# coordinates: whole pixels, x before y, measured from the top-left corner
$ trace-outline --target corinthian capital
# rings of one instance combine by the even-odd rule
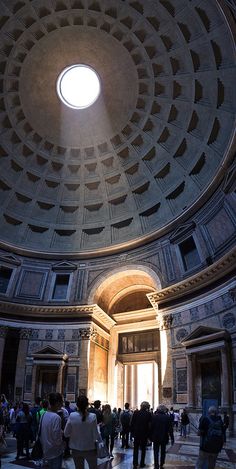
[[[8,327],[6,326],[1,326],[0,329],[0,338],[5,338],[8,330]]]
[[[163,330],[170,329],[173,321],[173,316],[172,314],[168,314],[168,315],[163,316],[161,320],[161,324],[160,326],[161,330]]]
[[[79,330],[80,338],[86,340],[88,340],[92,338],[95,339],[97,335],[97,332],[95,328],[93,327],[90,327],[82,329]]]
[[[21,329],[20,332],[20,339],[28,339],[32,336],[31,335],[32,330],[30,329]]]

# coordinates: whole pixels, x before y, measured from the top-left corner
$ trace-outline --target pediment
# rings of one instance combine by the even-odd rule
[[[174,243],[181,240],[184,237],[186,237],[186,235],[191,235],[191,234],[195,227],[196,226],[194,222],[190,222],[182,225],[176,229],[170,237],[169,239],[171,243]]]
[[[9,254],[5,255],[0,255],[0,261],[2,261],[8,264],[19,266],[21,263],[19,259],[13,255]]]
[[[185,342],[189,340],[197,339],[203,337],[214,334],[218,332],[222,332],[223,330],[218,328],[214,328],[206,326],[199,326],[192,332],[189,335],[185,336],[184,341]]]
[[[60,271],[69,272],[73,271],[77,269],[77,265],[68,261],[62,261],[53,265],[52,268],[53,271]]]
[[[207,326],[199,326],[193,331],[191,333],[184,337],[184,339],[181,344],[185,346],[185,347],[189,347],[198,344],[204,343],[208,343],[212,342],[216,340],[227,340],[231,339],[229,334],[225,329],[215,328]]]
[[[50,355],[61,356],[62,354],[62,352],[56,349],[55,348],[50,346],[47,346],[37,351],[34,355],[38,355],[36,356],[43,355]]]

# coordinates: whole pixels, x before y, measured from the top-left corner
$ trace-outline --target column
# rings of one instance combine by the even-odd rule
[[[193,361],[194,361],[194,357],[192,354],[188,354],[190,355],[187,355],[187,385],[188,401],[188,405],[189,407],[193,407],[194,405],[194,377],[193,370],[194,366]]]
[[[1,384],[2,366],[3,356],[5,344],[5,341],[8,330],[8,327],[6,326],[1,326],[0,329],[0,386],[1,388]]]
[[[94,333],[95,335],[95,331],[92,327],[88,327],[88,328],[81,329],[79,332],[81,341],[80,348],[80,360],[79,373],[78,394],[83,394],[87,395],[88,391],[89,377],[90,352],[90,343],[91,337]]]
[[[58,370],[57,381],[56,388],[56,392],[63,394],[63,376],[65,363],[63,361],[59,366]]]
[[[124,394],[125,398],[125,402],[131,402],[132,394],[131,395],[132,387],[132,379],[131,366],[129,365],[125,365],[125,392]]]
[[[118,383],[118,374],[116,358],[117,358],[118,342],[118,335],[117,331],[113,328],[110,332],[109,346],[108,359],[108,376],[107,391],[108,401],[112,406],[113,407],[117,406]]]
[[[23,399],[24,399],[24,384],[25,376],[26,362],[28,347],[28,342],[31,335],[31,329],[21,329],[20,332],[20,338],[18,352],[16,367],[15,382],[15,390],[17,387],[17,395],[15,395],[16,400]],[[21,396],[20,393],[20,389],[21,391]]]
[[[139,407],[140,403],[138,401],[138,366],[139,365],[136,364],[132,365],[133,372],[132,387],[132,407]]]
[[[36,381],[37,375],[37,365],[34,363],[32,367],[32,403],[35,399],[35,398],[39,396],[39,389],[37,389],[37,394],[36,391],[36,387],[37,379]]]
[[[229,405],[229,378],[230,380],[228,362],[227,351],[227,347],[221,349],[221,365],[222,369],[221,380],[222,393],[221,391],[222,399],[222,407],[228,407]]]

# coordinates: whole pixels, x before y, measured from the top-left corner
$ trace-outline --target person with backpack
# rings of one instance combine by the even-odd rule
[[[209,469],[214,469],[216,463],[217,457],[223,446],[224,442],[224,430],[222,418],[217,414],[217,410],[215,406],[211,406],[208,410],[208,416],[201,416],[199,423],[199,429],[198,433],[200,436],[200,444],[199,455],[194,469],[204,469],[205,466]]]
[[[122,448],[128,449],[129,447],[129,440],[130,426],[132,415],[132,413],[129,408],[129,403],[126,402],[124,407],[126,408],[120,413],[120,422],[122,430],[121,434],[122,438]]]

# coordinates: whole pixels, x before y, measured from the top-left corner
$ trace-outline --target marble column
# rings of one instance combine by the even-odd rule
[[[15,382],[15,389],[18,388],[18,390],[22,389],[22,395],[20,396],[21,395],[14,396],[18,399],[24,399],[24,389],[25,371],[27,355],[28,347],[28,342],[31,335],[31,329],[21,329],[20,332],[20,338],[18,351],[16,367]]]
[[[139,365],[135,364],[131,367],[133,368],[132,389],[132,401],[131,403],[132,407],[139,407],[138,398],[138,366]]]
[[[230,378],[229,373],[229,369],[227,352],[227,348],[222,348],[221,351],[221,365],[222,369],[221,380],[222,394],[221,392],[222,398],[222,407],[228,407],[229,405],[229,382]]]
[[[1,387],[1,383],[2,367],[3,355],[4,351],[5,343],[6,336],[8,331],[8,327],[6,326],[1,326],[0,329],[0,389]]]
[[[56,387],[56,392],[63,394],[63,379],[64,369],[65,363],[63,362],[59,365],[58,370],[57,380]]]
[[[189,407],[193,407],[194,405],[194,372],[193,374],[194,366],[194,357],[192,354],[188,354],[190,355],[187,355],[187,385],[188,401],[188,405]]]
[[[80,333],[81,344],[80,349],[80,359],[79,374],[78,387],[79,385],[78,394],[83,393],[87,395],[88,391],[89,383],[89,375],[90,353],[90,341],[92,336],[96,333],[93,327],[86,327],[88,328],[80,329],[79,333]]]
[[[130,365],[126,365],[125,368],[125,402],[129,402],[130,404],[132,397],[132,378],[131,367]]]
[[[109,347],[108,358],[108,376],[107,391],[108,401],[112,406],[113,407],[117,406],[118,383],[118,372],[116,360],[117,355],[118,343],[118,334],[116,330],[112,329],[111,328],[110,335]]]

